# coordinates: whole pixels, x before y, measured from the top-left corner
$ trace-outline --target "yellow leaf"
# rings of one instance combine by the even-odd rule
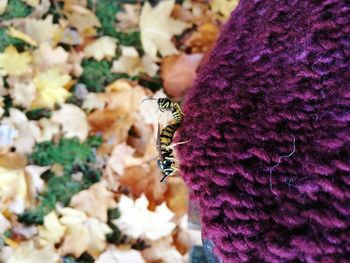
[[[45,107],[53,108],[56,103],[61,104],[68,98],[70,94],[64,87],[66,85],[70,82],[71,78],[68,74],[61,74],[58,69],[50,69],[46,71],[41,73],[40,73],[34,78],[34,82],[37,90],[37,96],[32,104],[32,108],[36,108]]]
[[[29,241],[25,242],[22,242],[17,248],[11,256],[7,262],[8,263],[58,263],[59,261],[59,256],[56,252],[53,246],[48,246],[41,248],[36,248],[34,245],[33,241]]]
[[[239,2],[239,0],[213,0],[210,2],[210,6],[213,12],[218,13],[223,16],[224,19],[228,19],[231,13],[237,6]]]
[[[0,0],[0,15],[4,14],[7,8],[8,2],[8,0]]]
[[[110,246],[107,250],[102,253],[95,262],[96,263],[112,263],[110,262],[117,263],[145,263],[145,261],[139,251],[132,249],[123,249],[117,248],[113,246]]]
[[[115,56],[117,45],[116,43],[116,39],[106,36],[104,36],[100,38],[95,40],[91,43],[86,46],[84,50],[86,58],[92,57],[99,61],[100,61],[105,58],[110,59],[114,56]]]
[[[35,47],[38,45],[37,42],[28,35],[12,27],[7,31],[7,33],[8,35],[14,38],[16,38],[22,40],[27,43]]]
[[[64,255],[68,254],[72,254],[77,257],[86,251],[95,257],[99,255],[106,247],[106,240],[105,235],[112,231],[108,225],[99,221],[98,219],[94,218],[88,218],[86,214],[76,209],[68,208],[63,208],[60,212],[62,215],[60,222],[67,227],[63,243],[60,248],[60,253]]]
[[[139,26],[140,26],[141,38],[142,45],[145,52],[147,54],[155,61],[157,60],[157,52],[159,51],[162,57],[178,53],[178,51],[174,45],[171,40],[172,36],[182,33],[187,26],[184,22],[176,20],[170,17],[172,11],[174,6],[175,0],[169,0],[167,1],[161,1],[156,7],[152,8],[148,1],[146,2],[142,8]]]
[[[52,48],[48,43],[42,43],[39,48],[34,51],[33,60],[33,62],[39,70],[39,71],[49,69],[47,68],[56,67],[64,68],[67,64],[69,53],[67,52],[61,47]]]
[[[66,228],[59,222],[57,215],[55,211],[52,211],[44,217],[44,225],[42,226],[38,226],[39,234],[40,238],[43,239],[48,242],[54,244],[60,241],[64,234]]]
[[[57,24],[53,24],[53,17],[52,15],[48,15],[44,20],[40,19],[40,20],[29,18],[26,19],[25,24],[25,33],[33,39],[38,43],[40,44],[46,42],[51,44],[52,45],[56,45],[57,43],[60,39],[62,35],[62,28]]]
[[[11,75],[18,76],[27,73],[30,69],[29,64],[31,61],[31,57],[30,53],[26,51],[26,52],[19,53],[14,46],[9,46],[5,49],[4,53],[0,53],[0,70],[3,70],[2,75]]]

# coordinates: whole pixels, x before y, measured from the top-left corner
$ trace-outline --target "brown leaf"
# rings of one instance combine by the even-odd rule
[[[201,26],[187,38],[183,40],[186,46],[191,48],[192,53],[195,52],[206,52],[210,50],[213,46],[214,45],[218,35],[219,29],[218,25],[215,24],[211,22],[207,22]]]
[[[200,63],[203,57],[203,54],[193,54],[189,55],[182,53],[183,54],[168,57],[164,59],[161,68],[161,75],[164,81],[164,88],[167,94],[170,96],[177,98],[181,97],[187,88],[191,86],[196,75],[196,70]]]
[[[168,188],[166,194],[166,201],[167,205],[171,211],[173,211],[177,217],[180,217],[187,213],[188,203],[188,193],[187,188],[182,178],[180,177],[170,177],[172,178],[168,178],[167,182]]]

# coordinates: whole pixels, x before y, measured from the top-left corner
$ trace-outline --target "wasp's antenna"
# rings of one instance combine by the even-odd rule
[[[142,100],[142,103],[147,100],[158,100],[154,98],[146,98]]]

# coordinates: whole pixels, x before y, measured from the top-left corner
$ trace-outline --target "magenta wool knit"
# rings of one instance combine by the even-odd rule
[[[202,67],[193,88],[188,92],[184,105],[185,118],[176,141],[191,141],[177,147],[181,172],[191,191],[191,197],[200,207],[205,238],[211,239],[217,247],[215,251],[224,262],[350,262],[350,0],[242,0],[224,29],[208,61]]]

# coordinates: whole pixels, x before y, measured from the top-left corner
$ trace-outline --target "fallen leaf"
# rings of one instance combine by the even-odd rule
[[[51,120],[57,123],[61,124],[63,133],[66,138],[70,138],[77,137],[82,141],[83,141],[87,138],[90,127],[87,121],[87,117],[84,111],[80,110],[82,109],[77,106],[72,104],[63,104],[61,108],[57,111],[53,112]]]
[[[101,222],[95,218],[88,218],[85,213],[76,209],[70,208],[63,208],[59,211],[62,215],[60,221],[62,225],[66,226],[66,231],[63,243],[60,248],[60,254],[65,255],[72,254],[76,257],[80,257],[82,253],[87,252],[93,256],[93,257],[97,257],[101,252],[105,250],[106,246],[106,240],[105,235],[112,231],[107,224]]]
[[[97,109],[102,110],[105,106],[105,102],[100,98],[99,94],[95,93],[88,93],[84,101],[83,102],[82,107],[83,109],[88,111],[89,112],[95,109]]]
[[[44,217],[44,223],[42,226],[38,226],[39,236],[40,238],[50,244],[55,244],[59,242],[62,238],[64,234],[66,228],[59,222],[58,217],[55,211],[52,211]]]
[[[239,2],[239,0],[214,0],[210,2],[210,6],[213,12],[219,13],[225,20],[228,19],[231,13],[237,6]]]
[[[168,1],[162,1],[155,7],[153,9],[149,2],[146,2],[143,6],[141,13],[139,26],[141,34],[141,42],[144,50],[146,54],[150,56],[152,60],[156,61],[158,60],[157,55],[158,50],[162,57],[175,54],[179,53],[178,51],[172,42],[171,39],[173,35],[177,35],[183,32],[183,30],[187,27],[186,23],[174,19],[170,17],[172,11],[174,6],[175,0],[170,0]]]
[[[165,262],[176,262],[183,263],[188,262],[184,259],[186,258],[180,254],[173,244],[173,240],[171,236],[167,236],[160,239],[154,241],[150,243],[150,247],[142,251],[143,256],[147,262],[154,262],[158,261]]]
[[[187,213],[188,207],[188,197],[187,188],[182,178],[180,177],[173,177],[168,179],[167,184],[168,185],[166,195],[166,201],[167,205],[171,211],[173,211],[177,217],[180,217]]]
[[[107,222],[107,210],[115,205],[114,197],[112,193],[106,189],[106,182],[100,182],[93,185],[88,189],[84,190],[73,196],[70,202],[70,206],[81,211],[85,212],[88,216],[97,218],[103,222]]]
[[[18,76],[30,72],[30,68],[31,56],[29,52],[27,51],[20,53],[18,52],[14,46],[9,46],[5,49],[4,53],[0,53],[0,70],[3,72],[0,72],[1,75],[11,75]]]
[[[141,71],[152,77],[158,72],[159,66],[151,60],[149,56],[145,55],[141,58],[140,58],[138,53],[136,49],[132,47],[121,46],[121,50],[122,54],[117,60],[113,61],[111,72],[116,73],[125,73],[131,76],[138,75]]]
[[[7,8],[8,2],[8,0],[0,0],[0,15],[4,14]]]
[[[16,249],[8,260],[7,263],[58,263],[59,261],[59,256],[52,245],[50,246],[46,246],[42,248],[36,248],[34,245],[33,241],[26,241],[28,242],[24,242],[20,243],[19,247]]]
[[[9,93],[11,97],[13,100],[14,105],[21,106],[27,109],[30,107],[36,96],[36,88],[32,80],[30,79],[26,79],[22,80],[17,78],[8,78],[8,83],[10,87]]]
[[[133,249],[129,249],[125,250],[117,248],[113,246],[109,246],[106,251],[105,251],[99,256],[95,262],[96,263],[145,263],[144,259],[139,251]]]
[[[50,169],[49,165],[45,167],[33,165],[27,165],[24,170],[26,175],[27,175],[27,179],[29,188],[30,195],[33,200],[34,201],[37,195],[43,191],[44,189],[45,184],[44,180],[40,177],[43,173]]]
[[[41,131],[40,135],[37,139],[37,142],[41,142],[48,141],[52,140],[60,131],[60,125],[50,119],[44,118],[42,118],[37,122],[39,126]]]
[[[123,175],[125,167],[129,164],[136,165],[141,164],[139,163],[143,161],[137,160],[138,159],[132,157],[135,151],[133,148],[125,144],[119,144],[114,147],[114,148],[109,160],[108,159],[107,168],[106,167],[108,173],[109,168],[110,169],[114,172],[119,175]]]
[[[25,33],[33,39],[39,44],[47,42],[53,46],[57,44],[60,39],[62,35],[62,29],[58,24],[54,24],[53,21],[53,17],[52,15],[48,15],[45,19],[39,19],[27,18],[24,24],[24,33]],[[44,34],[42,33],[45,32]]]
[[[0,211],[0,235],[2,235],[5,231],[11,227],[11,224],[5,216],[4,218],[4,216]]]
[[[16,38],[21,40],[35,47],[39,44],[38,43],[28,35],[12,27],[10,27],[7,32],[8,35],[14,38]]]
[[[34,7],[39,4],[40,0],[21,0],[23,1],[28,5]]]
[[[153,212],[147,209],[149,203],[146,197],[143,195],[135,201],[124,195],[122,195],[119,201],[118,206],[121,214],[120,218],[113,220],[113,222],[122,232],[131,237],[135,239],[142,237],[152,241],[159,239],[163,237],[169,236],[174,229],[176,225],[170,221],[173,217],[173,213],[168,209],[165,203],[157,207],[155,211]]]
[[[70,82],[71,78],[68,74],[61,74],[58,69],[50,69],[40,73],[34,78],[34,82],[37,89],[37,96],[32,104],[32,108],[37,108],[46,107],[53,108],[56,103],[61,104],[68,98],[70,94],[64,87],[66,85]]]
[[[183,41],[186,46],[191,48],[192,53],[199,52],[204,52],[208,53],[214,45],[216,41],[219,32],[219,28],[218,25],[210,21],[199,26],[197,30],[192,33],[189,37],[185,38],[184,39]]]
[[[72,27],[76,28],[80,34],[84,37],[92,37],[97,35],[97,30],[95,29],[101,26],[101,24],[99,20],[94,13],[86,7],[82,5],[79,4],[81,3],[74,4],[74,2],[66,1],[64,7],[63,11],[64,15],[68,18],[69,26]]]
[[[1,199],[0,206],[0,211],[6,211],[15,199],[16,197],[21,199],[24,204],[27,196],[27,186],[23,170],[21,169],[7,169],[0,166],[0,201]]]
[[[124,12],[118,12],[116,15],[116,20],[117,18],[118,22],[116,25],[117,30],[123,31],[137,28],[137,27],[139,23],[141,6],[137,5],[126,4],[124,5],[123,6]]]
[[[99,61],[103,59],[107,59],[109,60],[116,55],[116,47],[117,49],[116,39],[108,36],[104,36],[95,40],[89,44],[84,48],[85,56],[85,57],[89,58],[92,57]]]
[[[161,70],[161,75],[163,79],[164,83],[164,88],[167,94],[170,96],[177,98],[181,97],[184,93],[192,84],[196,75],[196,71],[203,57],[203,54],[193,54],[189,55],[182,53],[179,55],[170,56],[163,59]]]
[[[39,47],[39,48],[34,51],[34,57],[33,61],[36,67],[41,71],[54,67],[61,68],[67,63],[69,54],[63,48],[59,46],[55,48],[54,48],[47,43],[42,43]]]

